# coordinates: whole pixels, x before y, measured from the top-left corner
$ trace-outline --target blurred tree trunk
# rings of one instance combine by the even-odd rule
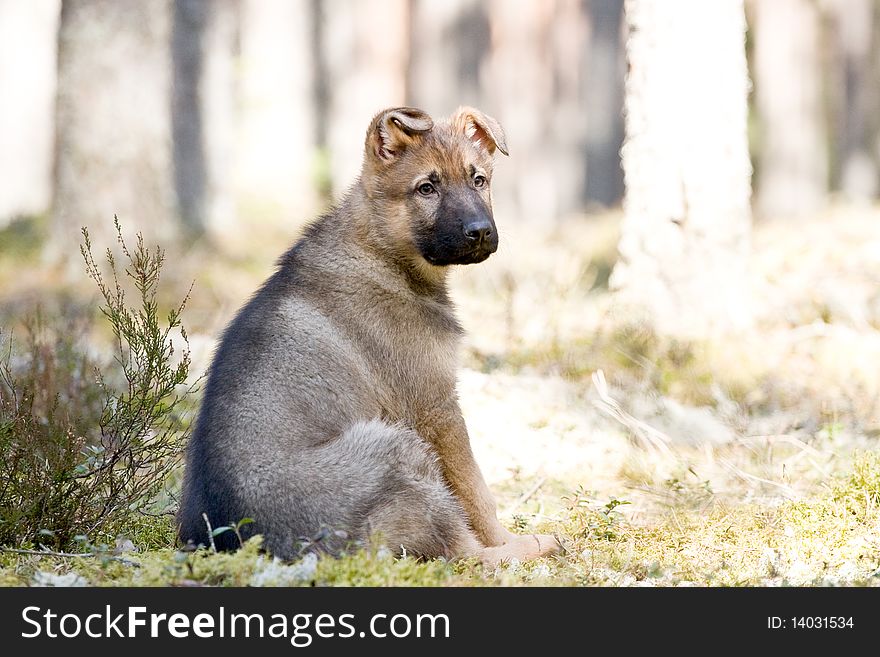
[[[339,195],[353,183],[360,171],[367,127],[375,114],[389,106],[402,105],[406,99],[406,74],[409,56],[409,20],[407,0],[361,0],[355,3],[344,0],[328,0],[314,4],[320,11],[318,22],[321,61],[320,70],[327,80],[324,89],[326,108],[322,129],[325,135],[329,161],[328,172],[333,194]]]
[[[771,219],[800,217],[816,213],[824,205],[828,188],[829,159],[822,99],[822,79],[819,6],[815,0],[754,0],[754,56],[756,105],[759,123],[757,205],[761,216]]]
[[[561,0],[482,3],[477,0],[453,0],[444,3],[410,0],[412,45],[408,81],[409,102],[436,115],[446,115],[459,104],[474,104],[502,121],[512,142],[513,154],[510,160],[500,158],[495,193],[499,216],[546,223],[576,212],[591,202],[605,207],[618,203],[623,193],[619,151],[623,134],[622,112],[624,59],[622,39],[622,3],[618,0]]]
[[[173,81],[172,107],[174,178],[179,218],[190,237],[208,233],[221,236],[234,228],[235,212],[230,182],[235,128],[235,60],[238,44],[239,0],[175,0],[172,39]]]
[[[56,110],[56,158],[50,253],[54,259],[70,262],[77,274],[81,267],[77,245],[80,241],[80,227],[88,225],[98,245],[112,243],[113,215],[117,213],[127,233],[140,230],[151,240],[175,237],[175,207],[171,139],[171,6],[169,0],[157,0],[147,3],[136,0],[63,0],[58,45],[58,88]]]
[[[686,336],[698,336],[738,329],[749,324],[746,269],[750,234],[749,188],[750,168],[747,140],[747,106],[748,78],[744,45],[745,24],[742,0],[681,0],[671,3],[660,0],[627,0],[625,8],[629,33],[627,43],[629,71],[626,81],[626,140],[622,151],[626,184],[625,213],[620,244],[620,258],[610,279],[621,308],[634,309],[660,332]]]
[[[589,18],[589,31],[588,46],[584,51],[587,60],[582,68],[586,71],[586,90],[582,102],[586,117],[586,177],[585,200],[587,204],[608,207],[616,205],[621,201],[623,194],[623,173],[620,160],[620,152],[624,136],[623,107],[625,69],[626,65],[623,38],[623,3],[619,0],[587,0],[586,5]]]
[[[48,210],[51,202],[51,181],[52,173],[57,36],[60,4],[59,0],[32,0],[28,3],[17,0],[0,0],[0,169],[3,179],[0,189],[0,228],[16,216],[42,214]]]
[[[554,95],[553,54],[550,45],[556,2],[533,2],[526,0],[493,0],[488,4],[491,30],[491,50],[484,79],[491,102],[480,108],[499,119],[509,136],[510,158],[499,158],[494,186],[494,199],[498,215],[505,218],[523,220],[540,225],[547,225],[559,216],[560,208],[558,172],[554,148],[557,133],[568,128],[578,133],[578,124],[561,126],[555,124],[553,99]]]
[[[880,69],[878,62],[880,55],[874,33],[878,14],[874,0],[826,0],[830,13],[832,32],[831,41],[833,57],[830,83],[835,92],[829,95],[834,105],[834,134],[835,154],[831,185],[850,200],[864,202],[874,199],[878,192],[878,155],[876,151],[879,127],[877,112],[880,101],[877,76]]]
[[[436,116],[448,115],[460,105],[482,106],[480,72],[490,49],[490,28],[485,3],[480,0],[449,0],[439,3],[428,0],[410,0],[410,31],[413,47],[410,56],[407,87],[409,103]]]
[[[589,129],[607,118],[600,116],[606,109],[602,104],[602,97],[609,95],[593,88],[593,84],[601,84],[603,80],[591,79],[590,74],[597,73],[604,63],[596,59],[595,45],[601,47],[601,40],[594,40],[591,20],[595,17],[588,13],[581,0],[556,0],[551,23],[547,35],[548,42],[543,45],[550,53],[550,69],[544,73],[552,82],[549,113],[544,123],[545,136],[533,148],[552,152],[555,189],[556,220],[565,219],[582,210],[587,202],[587,183],[593,173],[589,169],[589,159],[584,157],[589,141]],[[571,63],[582,61],[584,51],[589,53],[591,62],[597,65],[595,69],[585,71]],[[601,179],[600,164],[596,164],[595,175]],[[616,112],[619,117],[621,107],[616,107]],[[591,105],[591,99],[599,101]],[[620,164],[611,164],[618,169]]]
[[[263,225],[290,225],[292,219],[304,221],[316,210],[315,173],[318,132],[314,87],[317,79],[313,22],[316,2],[280,0],[243,0],[241,31],[241,109],[236,172],[237,197],[243,214]]]

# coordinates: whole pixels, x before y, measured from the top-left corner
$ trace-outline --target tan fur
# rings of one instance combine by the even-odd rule
[[[336,552],[344,546],[340,534],[359,541],[380,534],[390,547],[426,557],[476,556],[491,564],[507,558],[529,559],[558,549],[553,537],[512,535],[497,520],[495,502],[474,459],[455,389],[460,331],[445,286],[449,265],[483,261],[497,246],[489,184],[494,150],[507,151],[504,133],[496,121],[471,108],[462,108],[448,120],[436,121],[414,108],[393,108],[377,114],[367,131],[362,175],[336,209],[312,225],[280,262],[279,269],[227,329],[211,369],[201,413],[189,449],[180,519],[182,539],[203,542],[203,512],[216,527],[248,517],[256,519],[245,531],[264,533],[267,547],[282,558],[300,553],[296,543],[326,527],[333,530],[318,548]]]

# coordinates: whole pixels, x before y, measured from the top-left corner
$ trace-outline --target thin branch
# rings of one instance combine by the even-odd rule
[[[736,441],[742,444],[757,444],[766,443],[770,444],[779,443],[785,443],[790,444],[814,456],[821,457],[821,453],[804,442],[793,436],[784,434],[772,434],[768,435],[761,435],[749,436],[741,438]]]
[[[105,558],[135,567],[141,567],[140,563],[118,556],[91,552],[87,553],[69,553],[43,550],[45,551],[36,550],[5,548],[0,548],[3,552],[43,557],[70,558],[90,558],[100,557]]]
[[[94,557],[96,553],[69,553],[44,550],[39,550],[17,549],[1,547],[3,552],[40,556],[44,556],[68,558],[75,558]]]
[[[592,401],[596,407],[628,428],[647,446],[665,455],[671,455],[671,451],[668,445],[672,442],[669,436],[624,411],[618,402],[610,396],[603,370],[599,369],[591,375],[592,381],[600,399]]]
[[[798,496],[790,486],[754,475],[746,472],[736,466],[727,459],[720,459],[720,462],[734,474],[742,479],[746,481],[751,481],[776,487],[780,489],[787,498],[796,500]]]
[[[541,477],[531,488],[524,493],[502,512],[506,516],[511,516],[519,506],[528,501],[541,487],[546,481],[546,477]]]
[[[217,551],[214,539],[213,530],[211,526],[210,522],[206,513],[203,513],[202,516],[204,520],[207,527],[209,540],[210,545],[213,552],[217,554]]]

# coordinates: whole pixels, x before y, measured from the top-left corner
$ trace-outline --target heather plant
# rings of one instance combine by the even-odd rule
[[[114,358],[103,363],[90,352],[90,322],[76,322],[62,314],[50,320],[41,317],[25,322],[25,339],[15,341],[7,331],[0,363],[0,544],[11,547],[50,547],[60,550],[85,541],[110,540],[136,516],[150,509],[179,461],[188,433],[187,403],[195,388],[187,383],[191,355],[181,317],[189,295],[163,317],[156,299],[165,251],[147,248],[140,233],[133,248],[124,241],[119,221],[115,220],[118,245],[124,259],[122,266],[108,247],[103,265],[95,258],[88,230],[84,229],[81,251],[89,278],[96,284],[100,297],[100,312],[112,331]]]

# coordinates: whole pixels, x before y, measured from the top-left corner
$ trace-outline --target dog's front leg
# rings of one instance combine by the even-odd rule
[[[468,434],[463,418],[450,409],[440,417],[435,417],[429,425],[420,428],[419,433],[432,444],[438,455],[444,476],[452,491],[460,501],[479,540],[486,546],[497,546],[508,542],[512,535],[501,524],[497,518],[497,508],[495,500],[486,483],[473,455]]]
[[[495,501],[474,458],[466,425],[456,402],[452,402],[423,419],[418,428],[420,435],[432,444],[438,455],[445,479],[462,505],[479,540],[488,547],[501,545],[509,542],[515,536],[503,527],[497,518]]]

